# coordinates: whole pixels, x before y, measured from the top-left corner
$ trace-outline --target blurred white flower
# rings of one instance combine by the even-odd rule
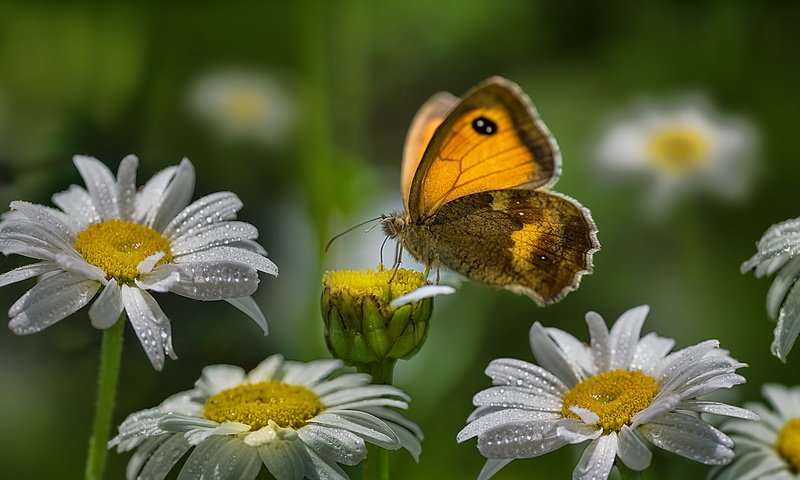
[[[573,473],[573,480],[606,480],[617,459],[633,470],[640,471],[649,467],[652,455],[642,438],[663,449],[696,461],[713,465],[726,464],[734,458],[731,439],[699,417],[699,412],[752,420],[758,419],[757,414],[743,408],[696,398],[746,381],[734,371],[743,366],[720,348],[716,340],[710,340],[670,353],[675,341],[651,333],[640,338],[641,329],[648,311],[647,305],[625,311],[609,332],[601,316],[591,311],[585,316],[592,340],[588,345],[563,331],[534,323],[530,333],[531,347],[539,365],[513,359],[492,360],[486,371],[495,386],[478,393],[473,399],[476,409],[469,417],[469,424],[456,436],[459,443],[477,435],[479,452],[488,459],[478,479],[486,480],[514,459],[538,457],[569,444],[589,443]]]
[[[251,297],[259,284],[258,270],[277,276],[278,269],[255,239],[259,236],[256,227],[234,219],[243,202],[232,192],[212,193],[190,203],[195,183],[195,169],[188,158],[157,173],[140,190],[135,187],[138,158],[130,154],[121,161],[116,178],[104,164],[91,157],[75,156],[74,162],[86,184],[86,189],[75,185],[51,198],[60,209],[15,200],[0,222],[0,252],[6,255],[16,254],[39,260],[0,275],[0,287],[34,277],[41,280],[9,308],[9,328],[19,336],[36,333],[62,320],[94,300],[88,311],[93,327],[104,330],[116,323],[124,309],[154,369],[163,369],[165,354],[174,358],[170,321],[149,292],[170,292],[201,301],[226,300],[256,321],[266,334],[267,324],[259,308]]]
[[[757,424],[735,420],[724,423],[720,428],[730,434],[735,442],[736,459],[728,466],[717,470],[710,478],[717,480],[797,480],[800,469],[800,387],[787,388],[781,385],[767,384],[762,387],[762,392],[772,408],[756,403],[745,405],[761,416],[761,421]]]
[[[275,144],[285,139],[291,130],[296,116],[295,102],[290,93],[273,77],[259,72],[231,70],[221,70],[209,73],[197,79],[189,90],[189,106],[192,113],[199,119],[205,122],[224,140],[245,140],[267,145]]]
[[[706,190],[731,200],[741,198],[749,187],[753,174],[757,140],[753,127],[743,119],[720,116],[703,97],[683,97],[669,101],[642,101],[608,125],[596,146],[595,155],[598,164],[611,178],[634,177],[649,177],[652,183],[650,205],[654,210],[662,210],[680,195],[693,190]]]
[[[772,354],[785,362],[800,332],[800,285],[797,281],[800,276],[800,228],[800,218],[785,221],[771,226],[764,234],[757,244],[757,252],[741,266],[742,274],[753,269],[756,277],[760,277],[777,274],[767,294],[767,313],[773,319],[777,320],[771,350]]]
[[[319,360],[306,363],[286,361],[274,354],[248,373],[233,365],[214,365],[205,368],[194,389],[171,396],[159,406],[131,414],[119,427],[119,434],[109,443],[120,451],[136,450],[128,465],[127,479],[164,478],[190,449],[194,449],[180,468],[179,478],[206,478],[238,480],[256,479],[263,465],[276,480],[318,479],[345,480],[350,478],[337,464],[357,465],[367,457],[366,442],[391,450],[405,448],[417,460],[421,451],[422,430],[395,410],[408,408],[409,397],[396,387],[389,385],[371,385],[371,376],[361,373],[347,373],[328,378],[343,366],[342,360]]]

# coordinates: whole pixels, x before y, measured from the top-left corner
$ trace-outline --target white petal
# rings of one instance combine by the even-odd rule
[[[110,327],[120,318],[123,308],[121,293],[121,289],[113,277],[104,287],[89,309],[89,316],[93,327],[100,329],[105,329]]]
[[[352,466],[356,465],[366,458],[367,450],[363,439],[352,433],[345,430],[325,427],[317,425],[308,425],[298,430],[298,435],[303,442],[326,460]]]
[[[349,480],[348,476],[336,463],[327,461],[321,457],[312,449],[306,448],[305,466],[307,477],[312,480]]]
[[[489,458],[531,458],[546,454],[568,444],[566,441],[557,435],[553,426],[553,422],[546,421],[544,422],[524,422],[502,425],[481,434],[478,439],[478,449],[483,456]]]
[[[773,445],[777,442],[778,436],[778,432],[771,429],[761,422],[743,421],[730,421],[725,423],[723,427],[728,434],[741,434],[757,440],[764,445]]]
[[[268,324],[263,314],[254,299],[250,296],[234,298],[226,298],[225,301],[231,304],[252,319],[262,330],[265,336],[269,333]]]
[[[106,283],[106,275],[100,268],[88,263],[80,257],[68,254],[60,253],[55,256],[55,262],[62,270],[80,275],[87,279],[97,281],[102,283]]]
[[[304,457],[307,455],[301,441],[276,440],[258,447],[258,452],[261,457],[264,464],[276,480],[300,480],[304,477],[305,467]]]
[[[172,252],[174,256],[178,257],[220,246],[223,246],[243,240],[255,240],[258,236],[258,230],[252,225],[248,223],[239,221],[228,221],[212,224],[196,232],[176,238],[171,241]]]
[[[164,264],[155,268],[149,273],[141,275],[140,278],[135,280],[135,284],[141,289],[154,291],[162,293],[170,291],[170,289],[179,283],[180,279],[180,270],[173,265],[169,264]]]
[[[800,396],[781,385],[773,384],[766,384],[762,386],[762,392],[764,396],[774,407],[780,415],[785,419],[800,417]]]
[[[554,374],[568,387],[572,387],[580,381],[579,373],[574,370],[570,363],[549,335],[546,330],[540,323],[536,322],[532,327],[529,334],[532,351],[538,362],[542,367]]]
[[[136,172],[138,165],[138,158],[134,155],[127,155],[120,163],[118,169],[116,189],[117,193],[117,202],[119,218],[126,221],[132,221],[134,217],[136,193]]]
[[[245,373],[243,369],[237,366],[221,364],[222,365],[211,365],[203,368],[201,377],[195,383],[195,388],[201,391],[208,396],[214,395],[220,392],[240,385],[244,383]]]
[[[606,372],[610,369],[611,361],[611,341],[607,327],[602,317],[595,312],[588,312],[585,317],[589,330],[591,338],[590,344],[593,360],[598,373]]]
[[[786,465],[782,459],[777,456],[776,452],[760,450],[738,455],[735,461],[729,466],[723,470],[721,475],[715,477],[715,480],[760,480],[773,479],[794,480],[796,477],[789,472]]]
[[[117,203],[116,181],[111,171],[102,163],[96,159],[91,157],[77,155],[73,157],[74,164],[83,178],[90,195],[97,211],[103,220],[119,218]]]
[[[414,290],[408,293],[395,298],[390,302],[390,306],[392,309],[396,309],[402,306],[425,299],[441,295],[449,295],[455,293],[456,289],[448,285],[425,285]]]
[[[718,340],[708,340],[699,344],[685,348],[665,357],[658,379],[660,384],[665,384],[675,376],[685,372],[687,368],[694,364],[714,348],[718,348],[719,344]]]
[[[389,385],[371,385],[369,386],[359,387],[340,391],[329,394],[320,398],[323,404],[331,407],[342,404],[362,400],[388,396],[398,397],[409,403],[410,397],[401,390],[396,387]],[[296,383],[284,378],[285,383]]]
[[[553,328],[546,328],[548,333],[560,349],[564,357],[570,365],[573,370],[578,373],[579,377],[583,379],[596,373],[597,369],[593,362],[591,350],[586,344],[569,334],[559,329]]]
[[[64,250],[72,248],[75,240],[75,234],[77,227],[66,215],[56,209],[23,201],[11,201],[10,208],[21,213],[31,221],[34,225],[50,234],[45,240],[53,242]],[[4,232],[13,222],[3,223]]]
[[[197,445],[187,459],[178,476],[178,480],[196,480],[204,478],[215,478],[212,475],[204,476],[207,467],[211,464],[211,460],[220,449],[233,439],[229,437],[218,436],[214,436],[209,438]]]
[[[519,408],[531,410],[550,412],[560,412],[562,408],[562,402],[561,398],[547,395],[537,395],[532,392],[525,389],[519,389],[515,387],[491,387],[480,392],[473,397],[473,404],[476,406],[491,405],[496,406],[501,406],[505,408]]]
[[[678,404],[676,409],[694,411],[700,413],[707,413],[716,415],[720,415],[749,420],[760,421],[759,415],[752,411],[747,409],[718,402],[695,400],[687,400]]]
[[[185,265],[180,267],[181,280],[170,288],[171,292],[197,300],[210,301],[244,297],[248,296],[254,293],[258,285],[259,279],[256,271],[251,268],[238,263],[226,262],[210,262]]]
[[[772,354],[785,362],[800,332],[800,282],[796,282],[790,290],[780,310],[778,317],[778,321],[774,330],[774,337],[771,347]]]
[[[11,240],[0,238],[0,251],[6,256],[14,254],[20,255],[35,259],[53,261],[55,260],[55,252],[51,248],[33,247],[26,242],[17,240]]]
[[[52,198],[53,203],[63,210],[64,212],[72,218],[79,230],[84,230],[90,223],[98,223],[102,220],[96,209],[89,193],[84,189],[75,185],[71,185],[68,190],[54,194]]]
[[[630,369],[635,370],[640,370],[651,376],[655,376],[655,370],[660,361],[664,359],[676,342],[672,339],[661,337],[653,333],[649,333],[640,339],[638,343],[632,361],[631,359]]]
[[[334,372],[343,366],[342,360],[330,360],[322,359],[301,364],[300,368],[289,370],[283,378],[283,382],[291,384],[310,386],[314,385]],[[401,393],[400,396],[406,396]]]
[[[194,262],[227,261],[240,263],[256,270],[264,272],[274,276],[278,276],[278,267],[270,260],[264,256],[255,252],[241,248],[226,246],[220,246],[206,250],[187,254],[175,257],[174,262],[180,264],[189,264]]]
[[[59,268],[55,263],[46,261],[45,261],[22,266],[0,275],[0,287],[1,287],[54,271],[58,270]]]
[[[243,205],[240,199],[233,192],[217,192],[197,199],[179,213],[161,233],[169,239],[176,238],[186,234],[190,234],[210,224],[234,219]]]
[[[175,355],[171,343],[171,329],[170,322],[157,303],[149,293],[134,287],[130,287],[123,284],[121,293],[124,307],[128,317],[151,363],[156,370],[162,370],[164,363],[164,354],[166,353],[173,359]]]
[[[137,266],[137,271],[141,274],[146,274],[151,272],[155,266],[157,262],[163,258],[167,252],[159,251],[155,253],[150,255],[140,262]]]
[[[234,437],[217,451],[211,459],[205,470],[205,478],[214,478],[222,480],[251,480],[255,479],[261,469],[262,464],[262,460],[259,455],[257,449],[245,444],[241,438]]]
[[[16,335],[26,335],[36,333],[65,318],[87,304],[92,298],[100,287],[100,283],[72,273],[65,272],[55,274],[45,279],[29,290],[9,308],[9,327]]]
[[[667,413],[673,411],[680,401],[680,395],[658,395],[650,405],[635,414],[631,419],[631,423],[632,429],[643,423],[646,423]]]
[[[249,383],[254,383],[270,381],[276,379],[277,374],[284,361],[283,357],[278,354],[268,357],[247,374],[247,379]]]
[[[729,463],[734,456],[732,440],[720,431],[698,418],[683,414],[675,413],[670,413],[652,422],[640,426],[638,430],[648,440],[655,445],[663,449],[696,461],[710,465],[719,465]]]
[[[189,204],[194,190],[195,180],[195,173],[194,168],[190,161],[184,158],[178,166],[176,171],[170,183],[165,189],[161,198],[151,212],[151,218],[148,218],[147,224],[156,231],[162,232],[175,216]]]
[[[611,330],[610,334],[612,346],[612,354],[611,369],[625,369],[629,368],[634,356],[642,326],[649,311],[649,306],[644,305],[629,310],[623,313],[615,323]]]
[[[548,394],[560,397],[569,390],[557,377],[537,365],[514,359],[498,359],[492,361],[484,372],[492,379],[494,385],[506,385],[529,389],[541,394]]]
[[[618,455],[623,463],[632,470],[639,471],[645,470],[650,465],[652,458],[652,453],[649,449],[634,431],[624,424],[618,435]]]
[[[589,445],[584,451],[572,475],[573,480],[598,480],[607,479],[613,466],[618,447],[617,436],[615,431],[608,435],[604,435],[593,441]]]
[[[566,418],[559,420],[556,424],[556,431],[557,435],[568,443],[573,444],[581,443],[590,440],[596,439],[603,433],[602,429],[585,423],[583,421],[571,418]]]
[[[158,172],[148,180],[142,189],[136,194],[135,223],[146,223],[147,218],[155,214],[154,210],[158,207],[164,191],[166,187],[172,179],[177,169],[175,166],[170,166]]]
[[[345,374],[331,380],[327,380],[314,386],[310,387],[317,395],[322,396],[341,389],[356,387],[369,384],[371,383],[372,379],[369,374],[359,373],[353,373],[351,374]]]
[[[595,425],[599,420],[599,416],[595,413],[590,410],[573,405],[569,406],[569,410],[576,414],[580,419],[584,423],[588,425]]]
[[[774,319],[778,317],[780,308],[784,303],[788,293],[797,280],[800,275],[800,257],[794,257],[788,265],[781,269],[773,281],[769,289],[766,302],[768,315]]]
[[[394,450],[401,447],[399,439],[389,427],[382,421],[376,417],[363,412],[334,410],[324,412],[308,420],[309,423],[348,430],[369,442],[384,448]]]
[[[181,434],[172,434],[168,439],[158,446],[152,454],[146,457],[147,462],[137,476],[130,469],[133,457],[129,463],[128,475],[127,478],[132,479],[137,479],[162,480],[172,469],[191,447],[190,445]],[[140,454],[138,449],[136,455]]]
[[[511,424],[517,424],[525,422],[555,421],[562,416],[556,413],[542,412],[509,408],[486,414],[472,421],[457,434],[456,440],[460,443],[473,437],[481,435],[486,431],[502,425]]]
[[[503,468],[513,461],[513,459],[487,459],[479,475],[478,480],[488,480]]]

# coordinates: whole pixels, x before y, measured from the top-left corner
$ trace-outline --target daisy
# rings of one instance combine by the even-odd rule
[[[751,126],[744,120],[720,116],[704,98],[687,97],[665,102],[642,102],[607,127],[596,148],[597,163],[612,176],[650,176],[653,183],[651,203],[654,208],[663,208],[683,190],[707,190],[731,199],[741,197],[749,186],[756,142],[755,134]]]
[[[231,192],[213,193],[190,203],[195,181],[194,167],[188,159],[155,174],[141,189],[136,190],[135,179],[138,159],[130,154],[121,161],[116,179],[106,166],[94,158],[76,155],[74,162],[86,184],[86,189],[75,185],[53,196],[53,202],[59,209],[22,201],[13,201],[0,226],[0,252],[6,255],[16,254],[40,260],[0,275],[0,287],[36,276],[40,281],[9,308],[9,328],[18,335],[36,334],[92,302],[88,312],[93,327],[105,330],[115,324],[124,309],[154,369],[163,369],[165,353],[174,359],[170,322],[149,291],[174,293],[197,300],[226,300],[254,319],[266,334],[267,326],[262,313],[251,297],[259,282],[257,270],[277,276],[277,268],[255,241],[259,233],[251,224],[234,220],[243,203]]]
[[[758,413],[762,420],[757,426],[749,422],[734,420],[724,423],[721,428],[730,434],[736,443],[737,459],[728,466],[717,471],[712,477],[716,480],[790,480],[799,478],[800,464],[800,387],[789,388],[779,385],[769,384],[762,387],[763,394],[771,405],[771,409],[762,404],[748,404],[747,406]]]
[[[422,433],[417,425],[391,408],[407,409],[408,395],[391,385],[370,385],[370,375],[359,373],[346,373],[330,378],[344,364],[339,360],[319,360],[306,363],[285,361],[278,354],[268,358],[249,373],[232,365],[207,366],[193,389],[172,396],[157,407],[132,414],[119,426],[119,434],[109,442],[121,452],[137,449],[127,466],[127,479],[163,478],[189,450],[193,450],[181,468],[179,478],[255,479],[264,465],[276,480],[309,478],[334,480],[349,478],[337,464],[356,465],[367,457],[366,442],[391,450],[406,448],[416,461],[421,451]]]
[[[609,332],[601,316],[593,311],[585,315],[592,340],[588,346],[561,330],[534,324],[530,333],[531,348],[540,365],[512,359],[501,359],[491,362],[486,371],[495,386],[477,394],[473,401],[477,408],[468,419],[470,423],[456,436],[460,443],[477,435],[479,452],[488,459],[479,477],[486,480],[514,459],[537,457],[567,445],[590,441],[573,473],[573,479],[606,479],[617,458],[632,470],[641,471],[649,466],[652,455],[642,438],[661,448],[693,460],[712,465],[729,463],[734,457],[730,438],[701,419],[698,413],[708,413],[752,420],[759,418],[752,411],[716,402],[696,398],[746,381],[734,371],[743,366],[718,347],[717,340],[711,340],[671,353],[675,341],[651,333],[640,338],[640,331],[649,308],[641,305],[624,313]]]
[[[800,218],[775,224],[768,229],[757,244],[757,252],[741,266],[742,274],[753,269],[757,278],[777,273],[767,295],[767,312],[770,317],[777,320],[771,347],[772,354],[785,362],[795,342],[800,330],[800,291],[796,281],[800,273]]]
[[[290,131],[296,115],[294,101],[288,91],[274,78],[268,75],[256,72],[233,70],[219,70],[200,77],[191,88],[189,94],[189,106],[192,113],[199,119],[209,124],[212,129],[224,139],[255,141],[267,145],[275,144],[284,139]]]

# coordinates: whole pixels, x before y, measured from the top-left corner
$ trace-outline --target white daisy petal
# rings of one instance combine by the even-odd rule
[[[226,298],[225,301],[231,304],[252,319],[262,330],[265,336],[269,333],[267,322],[259,306],[251,296],[245,296],[247,297],[231,298]]]
[[[585,317],[589,329],[591,340],[590,344],[593,360],[598,372],[604,372],[610,369],[612,357],[611,350],[611,340],[608,329],[602,317],[595,312],[588,312]]]
[[[360,437],[348,431],[316,425],[308,425],[298,430],[298,435],[305,444],[326,460],[351,466],[356,465],[365,459],[367,455],[366,445]]]
[[[611,369],[624,369],[629,367],[634,357],[642,326],[649,311],[649,306],[643,305],[629,310],[623,313],[615,323],[610,333],[612,348],[611,347],[612,354]]]
[[[203,368],[201,377],[195,384],[195,388],[207,396],[211,396],[224,390],[232,388],[242,383],[245,378],[245,372],[242,368],[231,365],[214,365]]]
[[[631,361],[630,368],[634,370],[639,370],[649,375],[655,375],[654,370],[660,361],[664,359],[674,346],[675,341],[668,338],[661,337],[653,333],[649,333],[640,339],[638,343],[632,360]]]
[[[335,428],[339,428],[350,431],[364,439],[381,447],[393,450],[400,448],[400,444],[399,440],[391,429],[382,421],[376,417],[363,412],[335,410],[333,411],[327,411],[309,420],[309,423]]]
[[[710,401],[692,400],[687,400],[680,403],[676,406],[677,409],[694,411],[700,413],[706,413],[731,417],[754,421],[759,421],[760,417],[754,412],[745,408],[729,405],[723,403]]]
[[[60,208],[69,216],[74,220],[77,228],[81,230],[92,223],[98,223],[102,220],[94,205],[91,197],[88,192],[84,189],[75,185],[71,185],[68,190],[54,194],[52,198],[53,203]]]
[[[31,278],[37,276],[55,271],[59,268],[55,263],[46,261],[36,263],[22,266],[0,275],[0,287],[1,287]]]
[[[491,405],[496,406],[501,406],[505,408],[517,408],[548,412],[560,412],[562,408],[562,402],[560,398],[552,396],[536,395],[528,391],[514,387],[492,387],[480,392],[473,397],[473,404],[476,406]]]
[[[786,266],[782,268],[773,281],[768,291],[766,303],[767,305],[767,312],[770,317],[774,319],[778,317],[781,307],[784,303],[791,288],[795,283],[800,275],[800,257],[794,257]]]
[[[21,213],[27,217],[34,225],[52,235],[48,238],[56,242],[59,247],[65,249],[71,248],[75,239],[75,232],[77,228],[71,220],[66,215],[59,211],[51,208],[23,201],[12,201],[9,207],[13,210]]]
[[[604,435],[591,442],[584,451],[572,475],[573,480],[584,480],[607,479],[613,466],[618,447],[617,436],[615,432],[612,432],[608,435]]]
[[[790,351],[794,345],[800,330],[800,282],[796,282],[790,290],[780,310],[777,323],[774,332],[774,338],[770,348],[773,355],[785,362]]]
[[[98,329],[105,329],[111,327],[119,318],[124,308],[122,303],[121,288],[113,277],[103,288],[103,289],[89,309],[89,316],[91,320],[92,326]]]
[[[199,263],[217,261],[226,261],[240,263],[256,270],[264,272],[274,276],[278,276],[278,267],[270,260],[266,257],[262,255],[245,249],[227,246],[219,246],[206,250],[182,255],[175,257],[175,262],[181,264]]]
[[[532,350],[534,355],[541,366],[552,373],[564,383],[568,388],[574,386],[580,379],[579,373],[574,370],[570,363],[551,338],[545,328],[537,322],[531,328],[529,337]]]
[[[456,438],[459,443],[463,442],[473,437],[480,435],[489,430],[502,425],[526,422],[554,421],[561,417],[560,415],[552,412],[542,412],[510,408],[489,413],[478,418],[472,421],[458,433]]]
[[[487,459],[478,477],[478,480],[488,480],[503,468],[509,464],[513,459]]]
[[[358,387],[358,386],[367,385],[371,382],[371,376],[368,374],[360,373],[344,374],[332,380],[324,381],[310,388],[318,395],[322,396],[335,391],[345,388]]]
[[[155,215],[154,210],[158,208],[160,201],[167,186],[171,181],[177,170],[177,166],[170,166],[158,172],[152,177],[146,183],[136,195],[136,207],[134,216],[136,223],[146,223],[147,219]]]
[[[156,370],[162,370],[164,363],[164,354],[167,353],[171,357],[175,356],[171,345],[171,327],[168,319],[151,295],[144,291],[137,288],[133,288],[123,284],[121,294],[126,313],[151,363]]]
[[[165,189],[159,201],[150,212],[150,216],[147,220],[147,224],[155,230],[161,233],[173,218],[189,204],[194,190],[195,182],[195,173],[193,165],[188,159],[184,158],[178,166],[176,171],[170,182]]]
[[[247,297],[255,292],[259,281],[257,273],[250,267],[237,263],[218,261],[220,262],[197,263],[181,266],[179,271],[181,275],[179,281],[171,287],[170,292],[197,300],[207,301],[222,300],[233,298]]]
[[[419,463],[419,459],[422,452],[422,447],[421,438],[413,433],[413,432],[404,428],[399,425],[392,422],[386,421],[387,426],[392,430],[399,440],[400,444],[400,448],[405,449],[411,455],[415,462]]]
[[[495,385],[505,385],[526,388],[535,390],[540,389],[544,394],[561,395],[567,392],[568,388],[555,376],[541,367],[520,360],[512,359],[498,359],[492,361],[485,371],[486,375],[490,377]]]
[[[570,411],[578,416],[582,422],[588,425],[595,425],[599,420],[599,416],[595,413],[590,410],[573,405],[569,407]]]
[[[737,459],[719,475],[713,478],[716,480],[762,480],[768,478],[782,478],[786,480],[794,480],[795,476],[789,473],[786,469],[785,463],[775,455],[768,452],[760,451],[749,452],[737,457]]]
[[[168,226],[163,231],[164,236],[171,239],[202,229],[210,224],[234,219],[237,212],[244,206],[241,201],[233,192],[216,192],[200,198],[193,202],[172,219]]]
[[[154,268],[157,262],[163,258],[167,252],[159,251],[147,257],[143,260],[137,265],[137,271],[141,274],[147,274],[151,272]]]
[[[313,450],[307,448],[306,451],[306,475],[312,480],[349,480],[348,476],[337,464],[327,461],[321,457]]]
[[[424,437],[422,430],[418,425],[398,412],[384,407],[365,407],[361,410],[382,420],[396,432],[394,425],[401,427],[408,431],[421,441]]]
[[[655,445],[665,450],[708,465],[717,465],[729,463],[734,457],[732,440],[717,429],[697,418],[688,415],[676,413],[669,413],[652,422],[639,426],[638,431],[643,434],[645,438]]]
[[[246,375],[249,383],[254,383],[270,381],[276,378],[276,375],[284,361],[283,357],[280,355],[272,355],[263,361]]]
[[[646,423],[667,413],[674,410],[680,401],[680,395],[660,395],[648,406],[634,415],[631,420],[631,428],[635,428],[641,424]]]
[[[116,191],[117,194],[116,201],[118,209],[119,218],[126,221],[133,221],[135,211],[136,187],[136,171],[138,167],[138,158],[134,155],[127,155],[120,163],[117,176]]]
[[[757,423],[741,421],[731,421],[724,424],[724,429],[726,433],[745,435],[757,440],[762,443],[769,445],[776,443],[779,433],[770,429],[762,423]]]
[[[9,327],[16,335],[26,335],[36,333],[65,318],[86,305],[92,298],[100,287],[100,283],[72,273],[62,272],[46,278],[29,290],[9,308]]]
[[[666,357],[658,379],[662,384],[670,381],[673,377],[682,373],[714,348],[718,348],[719,342],[715,340],[708,340],[696,345],[685,348]]]
[[[239,221],[227,221],[212,224],[202,229],[172,240],[172,247],[173,255],[177,257],[210,249],[216,247],[223,246],[246,239],[253,240],[258,237],[258,230],[251,224]]]
[[[762,392],[764,396],[770,403],[781,417],[788,419],[800,417],[800,396],[791,392],[783,386],[775,384],[766,384],[762,386]]]
[[[259,446],[257,450],[264,464],[272,475],[278,480],[300,480],[304,477],[305,467],[305,463],[304,459],[307,455],[302,443],[298,441],[291,441],[277,440],[272,442]]]
[[[110,170],[102,163],[94,158],[86,156],[77,155],[73,157],[73,162],[83,178],[86,185],[87,189],[100,216],[103,220],[119,218],[119,214],[117,206],[117,201],[116,180]]]
[[[129,465],[127,478],[131,480],[140,478],[154,480],[163,480],[167,474],[174,466],[184,456],[191,447],[182,434],[173,434],[154,451],[153,454],[147,457],[147,462],[138,474],[131,472],[130,464],[133,463],[133,457]]]
[[[561,330],[554,328],[548,328],[547,332],[562,352],[562,354],[572,370],[578,374],[579,378],[583,379],[595,373],[596,369],[592,359],[592,354],[588,346],[571,335]]]
[[[391,309],[396,309],[402,306],[427,298],[443,295],[449,295],[455,293],[456,289],[448,285],[425,285],[405,294],[393,299],[390,303]]]
[[[288,373],[284,376],[283,381],[287,383],[309,386],[313,385],[343,367],[343,362],[337,359],[329,360],[317,360],[305,363],[300,367]],[[408,400],[408,396],[398,389],[392,387],[394,390],[386,394],[397,395]]]
[[[213,468],[212,460],[218,451],[234,439],[221,436],[213,436],[197,445],[187,459],[178,476],[178,480],[195,480],[203,478],[214,478],[214,475],[205,476],[205,472],[210,465]]]
[[[478,449],[483,456],[489,458],[530,458],[542,455],[567,445],[567,442],[556,434],[551,422],[520,422],[518,423],[501,425],[485,432],[478,439]]]
[[[105,273],[97,267],[88,263],[81,258],[77,256],[69,254],[60,253],[55,256],[55,261],[58,267],[62,270],[80,275],[87,279],[105,283],[106,277]]]
[[[141,275],[135,282],[136,286],[144,290],[149,290],[161,293],[167,292],[180,282],[180,271],[173,265],[164,264],[154,268],[151,272]]]
[[[228,442],[216,451],[216,452],[210,460],[204,472],[207,478],[213,478],[233,480],[250,480],[255,479],[261,469],[262,461],[257,451],[247,445],[239,438],[234,437]]]
[[[645,470],[650,465],[652,458],[652,453],[635,432],[635,431],[626,425],[623,425],[618,436],[618,450],[617,454],[625,465],[631,469],[637,471]]]
[[[556,424],[556,434],[565,441],[570,444],[575,444],[596,439],[601,435],[602,429],[589,425],[580,420],[569,418],[560,419]]]
[[[353,388],[332,393],[322,397],[320,400],[327,406],[334,406],[346,403],[379,397],[384,397],[388,396],[401,398],[407,402],[410,401],[410,397],[401,390],[396,387],[389,385],[372,385],[363,387]],[[287,375],[284,379],[287,383],[296,383]]]

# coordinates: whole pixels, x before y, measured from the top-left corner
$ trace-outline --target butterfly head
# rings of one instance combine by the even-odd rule
[[[391,238],[402,237],[410,221],[410,220],[406,214],[393,214],[391,215],[382,215],[380,222],[385,235]]]

